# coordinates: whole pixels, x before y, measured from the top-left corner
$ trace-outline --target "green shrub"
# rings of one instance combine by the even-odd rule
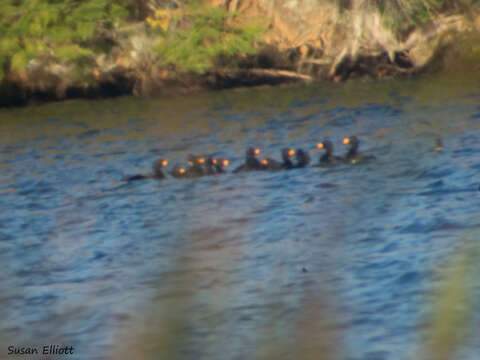
[[[213,66],[213,60],[219,55],[237,55],[250,54],[256,51],[254,43],[260,40],[262,35],[265,31],[265,27],[258,24],[252,24],[240,25],[235,23],[236,13],[231,13],[221,7],[203,6],[194,4],[173,18],[175,26],[170,25],[165,33],[162,28],[162,39],[156,49],[161,54],[164,62],[174,64],[183,70],[202,73]]]
[[[3,77],[5,69],[22,70],[32,58],[54,57],[58,60],[75,62],[83,60],[88,57],[96,50],[95,35],[96,30],[102,27],[107,28],[115,27],[128,16],[127,6],[131,2],[127,0],[63,0],[7,0],[0,3],[0,59],[0,81]]]

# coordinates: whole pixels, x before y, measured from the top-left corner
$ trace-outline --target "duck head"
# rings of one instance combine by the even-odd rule
[[[162,168],[168,165],[168,161],[164,159],[160,158],[156,160],[155,160],[153,164],[152,165],[152,170],[154,175],[157,176],[161,176],[163,175],[162,170]]]

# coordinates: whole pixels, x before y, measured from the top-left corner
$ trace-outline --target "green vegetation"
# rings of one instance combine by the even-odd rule
[[[188,7],[188,11],[176,12],[170,19],[162,13],[157,20],[150,20],[149,24],[159,24],[152,27],[161,29],[162,39],[156,49],[161,55],[165,62],[174,64],[184,70],[202,73],[213,66],[214,59],[219,56],[229,56],[243,54],[253,54],[256,50],[253,43],[260,41],[262,35],[266,30],[264,26],[257,24],[242,24],[236,23],[237,13],[229,12],[223,8],[204,5],[194,2]],[[173,26],[167,26],[173,22]]]
[[[398,31],[415,26],[419,26],[433,19],[437,15],[441,13],[454,13],[472,11],[480,5],[480,0],[386,0],[376,0],[374,3],[384,18],[385,22],[388,27]]]
[[[20,70],[25,69],[30,60],[36,59],[49,65],[54,63],[73,64],[77,67],[88,64],[94,54],[109,53],[113,44],[107,39],[114,36],[115,29],[125,22],[129,16],[135,12],[134,6],[147,7],[145,3],[132,5],[131,0],[7,0],[0,3],[0,33],[0,81],[9,70]],[[156,49],[162,64],[172,63],[184,70],[192,70],[200,73],[211,67],[214,58],[221,55],[249,54],[255,51],[253,44],[260,39],[260,35],[265,31],[264,27],[257,25],[239,25],[236,21],[237,13],[230,13],[221,7],[214,7],[191,1],[182,11],[168,12],[164,9],[158,9],[152,17],[147,17],[147,23],[152,30],[151,35],[161,39]]]
[[[471,331],[472,321],[472,315],[474,311],[476,302],[475,288],[474,286],[479,269],[478,265],[478,245],[474,242],[479,235],[474,233],[470,240],[453,258],[449,266],[443,271],[444,279],[442,286],[436,291],[432,300],[433,309],[429,323],[428,330],[429,337],[422,349],[425,356],[421,358],[440,360],[448,360],[454,358],[456,354],[464,343],[467,336]]]
[[[0,2],[0,34],[0,81],[3,77],[7,69],[20,70],[25,68],[31,59],[44,59],[51,63],[62,61],[79,63],[86,60],[95,52],[106,51],[105,47],[96,34],[102,30],[114,28],[129,15],[127,0],[85,0],[81,1],[71,0],[8,0]]]

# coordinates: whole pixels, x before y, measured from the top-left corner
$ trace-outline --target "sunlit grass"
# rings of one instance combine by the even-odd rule
[[[427,338],[421,350],[423,360],[444,360],[453,359],[463,344],[464,344],[472,324],[473,312],[476,302],[474,282],[479,269],[478,262],[479,258],[477,245],[468,244],[453,256],[450,264],[443,272],[444,280],[440,287],[433,294],[431,300],[432,312],[426,333]]]
[[[259,339],[258,346],[244,350],[261,360],[286,359],[321,359],[326,360],[342,358],[342,345],[345,334],[335,329],[338,315],[329,313],[321,295],[306,294],[303,302],[291,317],[298,319],[286,330],[283,326],[286,307],[282,306],[282,299],[278,298],[263,314],[265,319],[264,326],[256,329],[256,335]],[[445,360],[454,359],[469,332],[475,300],[473,281],[478,270],[478,247],[469,244],[451,257],[450,265],[441,272],[442,280],[440,285],[424,305],[432,313],[425,332],[426,340],[419,348],[418,359],[431,360]],[[195,349],[188,349],[190,339],[194,336],[191,330],[192,313],[187,310],[195,308],[196,297],[193,279],[187,270],[189,264],[179,261],[177,271],[182,274],[175,296],[160,299],[143,315],[145,320],[140,327],[129,329],[120,340],[112,359],[141,359],[145,360],[162,358],[175,359],[190,358],[185,355],[185,350],[195,353]],[[221,309],[228,296],[222,296],[216,306]]]

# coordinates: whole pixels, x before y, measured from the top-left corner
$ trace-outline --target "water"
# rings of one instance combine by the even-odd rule
[[[188,313],[188,340],[182,342],[182,357],[200,359],[234,359],[257,358],[267,343],[288,338],[308,311],[308,300],[321,298],[336,335],[337,350],[343,359],[406,359],[414,357],[424,338],[430,292],[439,279],[434,275],[480,226],[478,207],[478,171],[480,167],[480,88],[476,79],[435,78],[225,91],[168,99],[121,98],[97,101],[70,101],[0,111],[0,260],[3,270],[0,276],[2,347],[65,344],[77,349],[68,359],[118,359],[125,331],[133,343],[141,343],[134,328],[145,319],[165,312],[180,313],[177,301]],[[241,164],[247,146],[259,146],[262,156],[279,158],[281,147],[308,148],[315,164],[320,155],[313,147],[325,137],[335,142],[336,153],[343,153],[342,137],[355,134],[361,139],[360,150],[378,156],[373,164],[322,169],[317,167],[279,172],[255,172],[190,179],[122,183],[122,175],[149,172],[151,164],[160,155],[171,163],[184,163],[188,153],[221,155],[231,160],[231,169]],[[478,326],[464,344],[459,359],[476,359],[480,350]],[[443,139],[444,152],[433,152],[436,135]]]

